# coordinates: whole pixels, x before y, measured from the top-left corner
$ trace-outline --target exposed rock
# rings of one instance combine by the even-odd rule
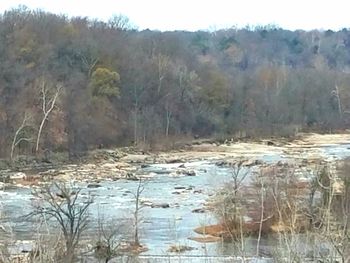
[[[276,164],[276,166],[283,167],[287,167],[288,165],[288,163],[284,162],[280,160],[280,162],[279,160]]]
[[[26,178],[26,174],[22,172],[18,172],[16,173],[12,173],[14,174],[10,175],[10,179],[13,180],[20,179],[24,179]]]
[[[149,200],[145,199],[143,199],[139,202],[144,206],[147,206],[152,207],[153,206],[153,202]]]
[[[194,209],[193,208],[192,213],[205,213],[206,212],[205,209],[201,208],[196,208],[198,209]]]
[[[135,174],[131,173],[127,173],[125,179],[132,181],[139,181],[140,180]]]
[[[275,143],[271,141],[268,141],[265,143],[269,146],[275,146]]]
[[[264,163],[260,160],[248,160],[244,162],[243,161],[243,165],[249,167],[260,165],[261,165]]]
[[[147,159],[148,156],[146,155],[133,154],[129,154],[122,158],[120,160],[124,162],[131,163],[145,163]]]
[[[227,166],[228,162],[227,164],[227,161],[219,161],[214,164],[219,167],[223,167]]]
[[[178,163],[182,163],[186,162],[182,159],[176,158],[170,157],[172,158],[169,158],[164,161],[167,161],[165,162],[169,164]]]
[[[190,176],[196,176],[196,174],[194,170],[190,170],[186,172],[185,175]]]
[[[182,190],[186,189],[186,187],[180,186],[175,186],[174,189],[177,190]]]
[[[88,188],[98,188],[103,186],[97,183],[90,183],[92,184],[88,184],[87,187]]]
[[[152,204],[151,207],[154,208],[168,208],[171,206],[167,203],[160,203],[158,204]]]

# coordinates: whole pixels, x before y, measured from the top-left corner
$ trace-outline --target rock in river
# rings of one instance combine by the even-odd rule
[[[96,188],[103,187],[99,184],[95,183],[90,183],[92,184],[88,184],[87,187],[90,188]]]
[[[205,213],[205,209],[201,208],[199,208],[192,210],[192,213]]]
[[[196,174],[194,170],[189,170],[185,172],[185,175],[190,176],[196,176]]]
[[[152,204],[151,207],[154,208],[168,208],[171,206],[167,203],[161,203],[159,204]]]
[[[187,187],[179,186],[175,186],[174,189],[177,190],[185,190],[186,188]]]

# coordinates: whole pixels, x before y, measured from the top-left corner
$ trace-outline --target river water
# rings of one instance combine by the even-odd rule
[[[199,162],[185,163],[185,168],[196,171],[196,176],[176,176],[172,173],[183,163],[171,164],[155,164],[139,170],[140,174],[153,175],[143,181],[144,190],[141,195],[141,201],[157,204],[164,203],[169,204],[169,208],[153,208],[145,205],[140,211],[140,235],[141,243],[146,245],[149,250],[142,255],[168,255],[169,246],[174,244],[191,246],[195,249],[184,254],[198,256],[208,255],[213,256],[232,255],[233,251],[231,244],[215,243],[200,243],[187,239],[196,235],[192,230],[197,227],[216,223],[215,217],[208,212],[204,213],[192,213],[193,209],[202,208],[208,198],[214,194],[215,190],[230,179],[231,172],[228,168],[219,167],[212,162],[203,160]],[[82,188],[82,200],[92,197],[94,202],[90,207],[91,220],[90,225],[90,235],[96,231],[98,218],[115,226],[123,224],[123,231],[130,234],[133,222],[132,215],[135,205],[135,193],[138,185],[137,181],[120,180],[116,181],[106,181],[100,182],[101,188],[88,188],[85,182],[74,183],[74,187]],[[30,219],[21,217],[31,212],[33,203],[37,201],[33,197],[31,188],[19,188],[12,190],[0,191],[0,199],[2,215],[1,224],[6,228],[12,228],[15,240],[32,240],[35,229],[35,223]],[[321,149],[326,158],[342,159],[350,156],[349,145],[326,146]],[[260,156],[261,161],[273,163],[283,159],[278,153]],[[274,242],[263,238],[260,248],[262,253],[267,253]],[[254,253],[256,245],[256,239],[247,239],[246,249]]]

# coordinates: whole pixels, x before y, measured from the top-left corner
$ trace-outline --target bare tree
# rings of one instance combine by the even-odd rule
[[[332,94],[335,98],[336,96],[337,104],[338,102],[338,107],[339,117],[342,118],[343,114],[343,109],[340,96],[339,89],[337,85],[335,85],[335,89],[333,91],[332,89]]]
[[[142,194],[145,188],[144,189],[144,184],[141,178],[140,177],[139,182],[135,193],[133,193],[135,200],[134,220],[134,246],[140,246],[139,235],[140,213],[140,211],[142,208],[140,201],[141,194]]]
[[[114,14],[108,21],[108,25],[113,29],[124,30],[128,30],[133,28],[133,26],[130,22],[129,18],[123,15],[119,14]]]
[[[264,200],[265,202],[264,195],[265,195],[264,190],[265,192],[264,184],[263,180],[260,181],[261,187],[260,189],[261,193],[261,198],[260,196],[261,206],[260,216],[259,229],[258,236],[256,250],[256,255],[259,256],[260,248],[261,237],[263,224],[264,220]]]
[[[349,227],[350,219],[349,215],[350,207],[350,180],[348,176],[350,168],[349,160],[345,160],[341,164],[336,174],[328,169],[324,169],[324,171],[318,175],[318,181],[322,199],[321,207],[319,208],[320,212],[320,218],[322,229],[320,229],[321,238],[325,238],[330,243],[334,250],[333,257],[342,262],[348,262],[350,257],[350,234]]]
[[[42,79],[41,88],[41,93],[43,117],[41,122],[39,128],[37,136],[35,152],[38,153],[40,140],[43,127],[49,115],[53,110],[55,108],[57,99],[59,96],[61,92],[63,87],[61,85],[57,85],[54,94],[50,96],[46,81]]]
[[[28,121],[32,118],[25,113],[22,123],[16,131],[13,139],[11,147],[10,159],[12,162],[15,149],[21,142],[25,141],[29,142],[32,141],[32,138],[28,137],[24,134],[25,129],[31,125],[28,125]]]
[[[233,200],[233,216],[232,220],[234,223],[238,223],[238,216],[239,202],[240,202],[238,194],[243,182],[246,178],[249,173],[249,169],[244,169],[243,160],[239,160],[239,161],[232,165],[231,166],[232,189],[233,197],[232,202]]]
[[[121,228],[126,227],[121,224],[115,223],[116,220],[114,220],[109,223],[104,223],[99,217],[98,234],[98,240],[95,247],[95,255],[98,259],[102,259],[106,263],[107,263],[114,257],[118,256],[118,249],[121,244],[121,237],[120,239]]]
[[[170,63],[170,60],[168,56],[162,54],[158,54],[157,59],[156,57],[157,62],[158,76],[158,93],[159,95],[162,88],[162,84],[163,80],[164,79],[168,68]]]
[[[249,169],[244,170],[244,162],[243,160],[239,160],[238,162],[232,165],[231,166],[231,175],[233,182],[233,191],[236,196],[243,182],[246,178],[250,171]]]
[[[166,105],[166,128],[165,135],[167,138],[169,134],[170,122],[172,117],[172,113],[169,105],[169,102],[167,102]]]
[[[74,190],[65,184],[61,183],[55,183],[52,185],[47,187],[39,192],[35,192],[34,195],[42,200],[42,204],[34,206],[34,210],[29,216],[40,216],[45,220],[51,218],[58,223],[63,234],[65,245],[65,257],[64,262],[73,262],[75,254],[75,251],[80,240],[82,233],[87,229],[88,221],[88,209],[92,202],[91,199],[83,203],[79,203],[78,199],[81,189]]]
[[[240,190],[243,182],[249,173],[249,169],[245,169],[243,160],[239,160],[234,164],[230,165],[232,181],[226,184],[216,197],[215,211],[221,220],[226,232],[229,236],[225,237],[233,240],[237,239],[241,239],[242,243],[242,251],[244,246],[243,241],[243,234],[244,223],[242,217],[244,216],[241,214],[242,200],[242,196]]]
[[[92,75],[92,73],[99,61],[99,59],[95,57],[91,56],[92,57],[85,56],[82,54],[80,54],[81,60],[83,64],[87,69],[88,73],[88,75],[89,79]]]

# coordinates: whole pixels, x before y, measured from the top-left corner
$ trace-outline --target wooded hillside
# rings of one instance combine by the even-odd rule
[[[70,18],[40,11],[32,11],[22,7],[15,10],[6,11],[0,17],[0,157],[10,157],[11,151],[22,154],[46,151],[68,151],[73,156],[92,148],[141,143],[151,146],[160,139],[193,136],[233,135],[239,132],[252,136],[261,135],[287,135],[300,128],[324,131],[348,127],[350,105],[350,30],[344,29],[338,32],[329,31],[289,31],[272,26],[238,29],[234,28],[212,32],[175,32],[139,31],[132,28],[125,17],[115,15],[108,23],[82,18]]]

